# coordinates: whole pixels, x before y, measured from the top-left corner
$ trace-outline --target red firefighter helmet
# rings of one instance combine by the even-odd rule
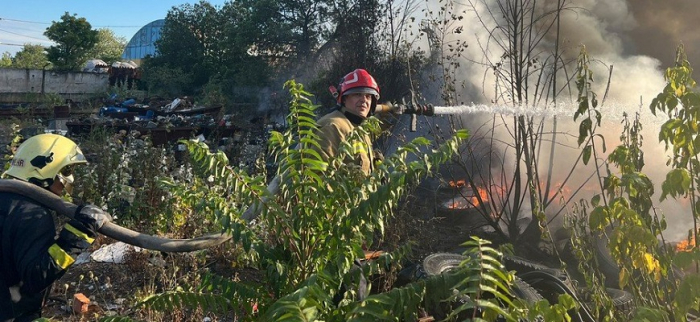
[[[380,95],[379,94],[380,90],[378,85],[374,78],[364,69],[357,69],[344,76],[339,85],[339,94],[337,97],[338,104],[342,104],[342,98],[343,96],[355,93],[362,93],[371,94],[373,98],[369,112],[374,113]]]

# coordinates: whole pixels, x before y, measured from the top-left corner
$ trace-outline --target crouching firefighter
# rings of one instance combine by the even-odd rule
[[[44,301],[49,294],[52,283],[62,276],[83,250],[87,249],[97,236],[97,232],[104,223],[111,220],[110,216],[97,207],[88,205],[78,207],[73,219],[66,223],[57,234],[53,212],[25,196],[8,192],[0,192],[0,321],[30,321],[41,317],[41,309]],[[79,147],[71,140],[63,136],[52,134],[40,134],[30,138],[20,145],[12,160],[9,169],[3,174],[3,178],[21,180],[37,185],[59,196],[71,192],[73,180],[72,171],[74,167],[87,162]]]

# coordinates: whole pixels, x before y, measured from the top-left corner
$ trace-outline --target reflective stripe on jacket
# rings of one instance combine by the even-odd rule
[[[72,264],[83,249],[87,248],[90,244],[81,231],[69,224],[65,225],[57,238],[54,216],[50,211],[26,197],[11,193],[0,193],[0,321],[12,321],[16,318],[30,314],[40,314],[44,295],[49,292],[51,284],[64,274],[66,268]]]

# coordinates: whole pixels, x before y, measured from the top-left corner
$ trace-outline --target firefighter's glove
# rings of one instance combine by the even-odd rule
[[[393,103],[388,102],[382,105],[388,106],[388,112],[377,113],[376,116],[380,121],[380,125],[382,126],[382,130],[385,130],[385,128],[389,128],[397,123],[401,114],[401,109],[400,105]]]
[[[55,244],[49,248],[49,253],[53,259],[55,264],[62,269],[66,269],[73,264],[79,255],[85,250],[89,248],[97,236],[97,232],[106,222],[111,221],[111,216],[98,207],[91,205],[84,205],[78,207],[74,215],[74,218],[64,225]]]
[[[83,205],[78,207],[74,216],[74,219],[69,223],[94,238],[101,227],[107,222],[112,220],[110,214],[105,212],[101,209],[93,205]]]

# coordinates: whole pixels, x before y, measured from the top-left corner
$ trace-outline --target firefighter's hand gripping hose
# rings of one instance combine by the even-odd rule
[[[76,211],[74,215],[74,219],[83,227],[94,235],[96,236],[99,231],[104,224],[113,220],[110,214],[105,212],[101,209],[93,205],[85,205],[83,206],[78,206]]]
[[[417,132],[417,115],[432,116],[436,114],[434,106],[431,104],[418,104],[415,93],[411,90],[410,95],[410,99],[408,102],[404,98],[401,103],[389,103],[377,104],[375,111],[375,113],[379,115],[392,113],[393,115],[407,114],[411,115],[411,122],[408,129],[412,132]]]
[[[143,248],[165,252],[189,252],[206,249],[219,245],[231,239],[231,235],[222,233],[218,234],[212,234],[190,239],[172,239],[145,234],[122,227],[106,219],[107,213],[98,215],[92,214],[93,220],[101,222],[98,232],[110,238]],[[19,194],[27,197],[42,205],[54,210],[58,214],[71,219],[75,219],[79,206],[63,200],[58,196],[33,184],[19,180],[7,179],[0,179],[0,192],[7,192]],[[78,214],[85,215],[86,211],[82,211]]]

